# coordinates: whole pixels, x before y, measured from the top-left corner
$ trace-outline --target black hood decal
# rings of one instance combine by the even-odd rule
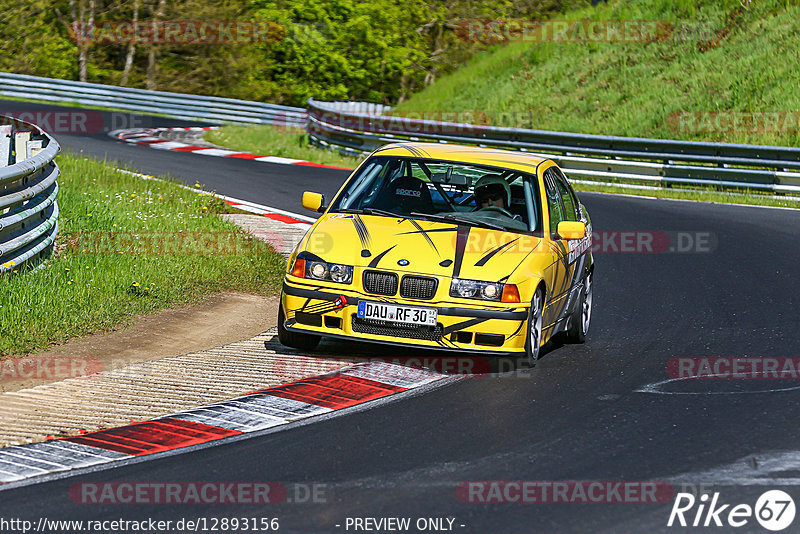
[[[409,235],[419,233],[424,233],[426,234],[438,232],[456,232],[458,227],[454,226],[453,227],[441,228],[425,230],[423,229],[413,231],[405,232],[398,233],[397,235]]]
[[[364,222],[358,214],[355,214],[351,220],[352,220],[361,243],[363,249],[369,249],[371,246],[371,237],[367,228]]]
[[[430,237],[427,233],[427,231],[422,228],[417,221],[413,220],[414,219],[409,219],[409,221],[423,236],[428,243],[438,255],[440,255],[438,250],[434,243]]]
[[[376,268],[383,257],[394,248],[398,245],[393,245],[393,246],[376,256],[368,265],[368,267],[372,268]]]
[[[475,264],[475,266],[484,266],[491,258],[504,249],[517,241],[519,238],[513,240],[499,246],[489,252],[481,258]]]
[[[463,258],[466,248],[471,227],[467,226],[458,226],[457,230],[456,243],[454,266],[452,277],[456,279],[459,275],[463,260]]]

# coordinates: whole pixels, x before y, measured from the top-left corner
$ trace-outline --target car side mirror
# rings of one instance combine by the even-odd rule
[[[583,222],[567,221],[561,221],[557,227],[557,232],[561,239],[572,240],[583,239],[586,235],[586,227]]]
[[[326,209],[324,205],[324,196],[319,193],[309,191],[305,191],[302,196],[302,206],[306,209],[316,212],[322,212]]]

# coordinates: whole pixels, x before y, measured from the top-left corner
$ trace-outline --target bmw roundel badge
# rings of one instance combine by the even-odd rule
[[[409,260],[405,259],[401,259],[396,263],[401,266],[406,266],[410,264]]]

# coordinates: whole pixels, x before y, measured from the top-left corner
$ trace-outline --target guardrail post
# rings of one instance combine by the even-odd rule
[[[14,134],[14,145],[15,163],[19,163],[28,158],[28,143],[30,140],[31,132],[27,131],[19,131]]]
[[[11,148],[12,142],[12,125],[0,125],[0,167],[5,167],[11,164],[11,156],[12,152]]]

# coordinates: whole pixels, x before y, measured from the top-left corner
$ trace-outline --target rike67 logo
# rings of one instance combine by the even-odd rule
[[[697,499],[692,493],[678,493],[670,514],[667,526],[696,527],[727,527],[738,528],[746,525],[754,519],[764,528],[771,531],[782,531],[792,524],[796,512],[794,500],[786,492],[779,490],[769,490],[761,495],[757,500],[754,507],[748,504],[738,504],[722,503],[719,492],[715,492],[712,497],[704,493]]]

